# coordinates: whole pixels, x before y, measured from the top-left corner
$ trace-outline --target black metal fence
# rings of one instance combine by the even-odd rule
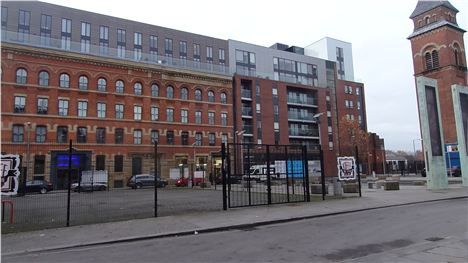
[[[7,233],[84,224],[108,222],[207,211],[222,210],[222,197],[221,186],[216,190],[212,187],[177,187],[166,172],[160,175],[160,166],[169,165],[161,157],[164,153],[158,152],[158,145],[144,145],[116,148],[109,152],[104,144],[99,150],[96,145],[41,142],[28,145],[24,143],[2,143],[2,157],[6,154],[18,156],[20,160],[19,171],[19,187],[17,195],[6,196],[2,194],[2,233]],[[142,178],[142,188],[126,186],[130,178],[137,173],[146,176],[155,175],[154,170],[162,179],[144,183]],[[51,184],[47,194],[41,194],[40,188]],[[41,186],[34,188],[32,182],[41,182]]]
[[[269,145],[247,144],[228,144],[227,147],[223,147],[223,160],[225,169],[224,178],[226,184],[225,191],[226,207],[238,207],[310,201],[309,174],[309,166],[313,168],[316,163],[320,169],[320,152],[314,152],[308,153],[305,146],[295,145]],[[309,160],[315,162],[310,164]]]

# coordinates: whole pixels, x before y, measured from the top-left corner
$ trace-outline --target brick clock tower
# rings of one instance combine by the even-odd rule
[[[456,18],[458,11],[449,1],[422,1],[420,0],[410,17],[413,21],[414,25],[414,31],[408,38],[411,42],[415,78],[421,76],[431,78],[436,80],[438,85],[440,104],[440,110],[445,144],[457,144],[457,133],[455,125],[455,120],[451,86],[455,84],[467,86],[467,71],[466,56],[463,35],[466,31],[458,26]]]

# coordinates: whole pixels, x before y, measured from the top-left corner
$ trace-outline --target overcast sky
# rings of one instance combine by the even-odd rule
[[[355,80],[365,84],[368,131],[377,133],[384,138],[387,149],[413,151],[413,140],[420,136],[410,42],[406,38],[413,32],[413,25],[409,17],[417,4],[417,0],[329,0],[325,1],[311,0],[268,1],[258,0],[240,0],[232,1],[210,0],[178,0],[174,1],[126,0],[99,1],[81,0],[44,0],[47,2],[166,27],[224,39],[232,39],[269,47],[276,42],[304,47],[326,36],[332,37],[352,43],[355,75]],[[460,11],[457,16],[458,25],[468,31],[468,0],[451,0],[450,2]],[[415,141],[416,148],[420,147],[420,141]],[[465,46],[468,40],[465,33]]]

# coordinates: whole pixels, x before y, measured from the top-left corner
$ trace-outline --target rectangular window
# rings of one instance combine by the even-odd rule
[[[19,10],[18,30],[18,40],[21,41],[29,41],[30,24],[30,20],[31,14],[29,11]]]
[[[34,158],[34,174],[45,174],[45,159],[46,159],[45,155],[35,155]]]
[[[8,16],[8,8],[3,6],[1,8],[1,24],[2,34],[6,33],[7,24]]]
[[[47,114],[48,112],[48,98],[38,98],[37,101],[37,113],[40,114]]]
[[[149,40],[149,44],[150,58],[152,61],[156,61],[157,60],[158,46],[158,37],[153,35],[151,35]]]
[[[170,108],[166,109],[166,121],[171,122],[175,121],[174,120],[174,109]]]
[[[101,102],[98,102],[97,105],[97,117],[100,118],[105,118],[106,116],[106,104]]]
[[[46,141],[47,127],[45,126],[36,126],[36,140],[34,140],[38,143],[42,143]]]
[[[70,50],[71,48],[71,32],[72,20],[64,18],[62,18],[61,29],[61,48],[66,50]]]
[[[95,169],[98,170],[106,170],[105,165],[105,155],[96,155],[96,164]]]
[[[174,143],[174,132],[172,131],[167,131],[166,136],[167,144],[169,145],[173,145]]]
[[[115,118],[118,119],[123,119],[124,117],[124,105],[122,104],[116,104],[115,107],[115,115],[116,113]]]
[[[196,111],[195,114],[195,123],[197,124],[201,124],[202,122],[202,112],[200,111]]]
[[[49,15],[41,14],[41,18],[40,37],[41,45],[50,46],[51,36],[52,17]]]
[[[68,127],[66,126],[58,126],[57,129],[57,142],[60,143],[67,143],[68,139]]]
[[[184,130],[181,134],[181,144],[184,145],[188,145],[188,141],[189,133],[185,131]]]
[[[216,141],[215,138],[215,133],[209,133],[209,145],[211,146],[215,146]]]
[[[13,124],[12,136],[13,134],[13,142],[23,142],[24,140],[24,125],[19,125],[15,124],[14,126]]]
[[[81,46],[81,52],[88,53],[90,52],[90,48],[91,34],[90,35],[91,24],[86,22],[81,22],[81,43],[80,48]]]
[[[109,27],[107,26],[102,26],[101,24],[100,29],[100,38],[99,42],[100,50],[100,54],[104,55],[108,55],[109,51]]]
[[[87,108],[88,102],[86,101],[78,101],[78,116],[81,117],[87,117]]]
[[[115,155],[114,158],[114,172],[123,172],[123,168],[124,156],[122,155]]]
[[[58,110],[59,116],[66,116],[68,115],[68,111],[69,101],[67,100],[62,100],[61,98],[58,102]]]
[[[181,122],[184,123],[188,123],[188,110],[183,110],[185,109],[181,110]]]
[[[86,143],[87,141],[87,128],[85,127],[78,127],[77,132],[77,142],[80,143]]]
[[[156,121],[154,120],[159,120],[159,108],[155,106],[152,106],[151,109],[151,120]]]
[[[219,64],[224,65],[225,63],[225,50],[223,49],[219,49]]]
[[[14,101],[14,112],[17,113],[24,113],[25,111],[25,107],[26,97],[22,96],[15,96]]]
[[[106,129],[104,128],[97,128],[96,131],[96,143],[101,144],[105,144],[105,139]]]
[[[152,130],[151,133],[151,141],[153,145],[155,142],[159,142],[159,131],[157,130]]]
[[[142,130],[134,130],[133,134],[134,136],[134,144],[142,144]]]
[[[122,29],[117,29],[117,56],[121,58],[125,58],[126,42],[126,31]]]
[[[187,42],[185,41],[180,41],[179,44],[179,55],[181,59],[186,59],[187,57]]]
[[[199,63],[200,59],[200,45],[198,44],[194,44],[193,47],[193,55],[194,61],[198,61]]]
[[[171,57],[172,57],[173,51],[173,44],[172,39],[166,38],[165,41],[165,55]]]
[[[201,146],[202,144],[202,133],[197,132],[195,135],[195,145],[197,146]]]
[[[124,140],[124,129],[120,128],[116,128],[115,131],[115,144],[123,144]]]
[[[227,126],[227,113],[221,113],[221,125],[223,126]]]
[[[213,112],[208,112],[208,124],[210,125],[214,125],[215,123],[215,113]]]
[[[207,46],[206,49],[206,59],[207,63],[212,63],[213,59],[213,48],[209,46]]]
[[[138,32],[135,32],[134,35],[134,59],[137,60],[141,60],[142,56],[142,34]]]
[[[136,105],[134,107],[134,120],[141,120],[142,118],[142,106]]]

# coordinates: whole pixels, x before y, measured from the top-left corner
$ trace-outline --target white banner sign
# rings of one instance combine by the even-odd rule
[[[338,174],[339,180],[355,180],[356,178],[356,165],[354,157],[339,157],[337,158],[338,168]]]
[[[20,164],[20,160],[19,155],[6,154],[8,155],[1,155],[1,165],[0,169],[1,175],[1,195],[16,195],[18,190],[19,182],[18,178],[20,174],[20,169],[19,171]]]

